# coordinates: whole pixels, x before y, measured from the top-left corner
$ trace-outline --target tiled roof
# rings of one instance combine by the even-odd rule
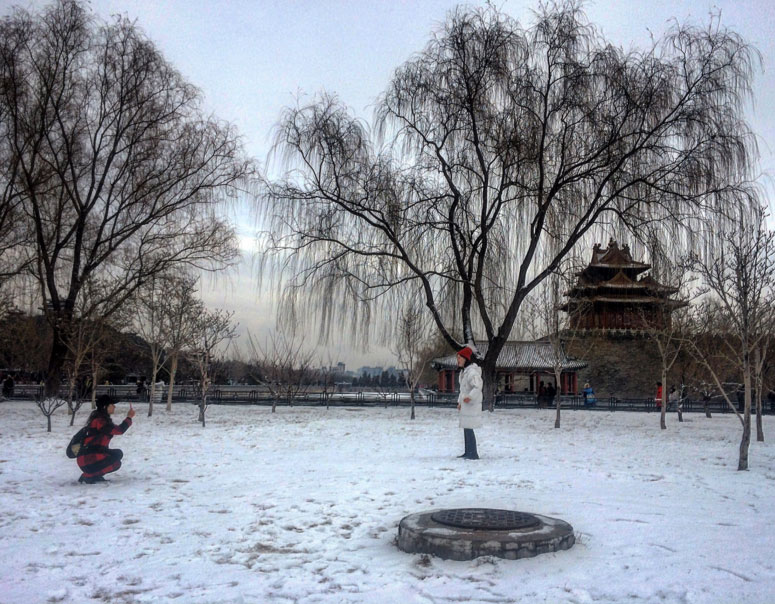
[[[531,342],[517,341],[507,341],[500,353],[496,365],[496,369],[537,370],[550,370],[554,368],[554,356],[551,341],[535,341]],[[433,366],[438,370],[457,368],[456,354],[434,359]],[[568,359],[563,350],[560,357],[563,370],[576,370],[586,367],[586,362]],[[477,341],[475,345],[481,356],[485,356],[488,346],[488,341]]]
[[[643,270],[650,268],[650,265],[633,260],[628,245],[619,248],[617,242],[611,239],[608,244],[608,248],[604,249],[597,243],[593,248],[592,260],[589,266],[608,267],[631,268],[637,268]]]
[[[642,288],[643,286],[637,283],[628,277],[620,270],[619,270],[614,277],[605,282],[601,283],[600,286],[602,287],[609,286],[607,287],[630,288]]]

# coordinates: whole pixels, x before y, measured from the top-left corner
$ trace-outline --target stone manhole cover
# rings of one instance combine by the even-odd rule
[[[449,509],[436,512],[431,515],[432,520],[438,523],[459,528],[475,530],[507,530],[530,529],[540,526],[540,520],[534,515],[516,511],[480,508],[468,508],[466,509]]]
[[[428,511],[408,515],[400,521],[398,529],[398,548],[405,552],[431,554],[445,559],[460,560],[471,560],[479,556],[495,556],[507,559],[520,559],[571,548],[575,541],[573,527],[562,520],[541,515],[507,510],[479,508],[464,508]]]

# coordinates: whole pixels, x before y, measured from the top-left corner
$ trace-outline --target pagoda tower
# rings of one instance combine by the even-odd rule
[[[569,314],[571,329],[584,330],[620,330],[641,331],[646,328],[660,329],[669,325],[671,312],[677,308],[687,306],[685,302],[671,298],[679,289],[663,285],[648,275],[639,278],[640,274],[650,269],[650,265],[633,260],[628,245],[619,248],[618,243],[611,238],[606,249],[601,249],[600,244],[594,244],[591,263],[578,274],[577,284],[567,293],[568,302],[558,308]]]

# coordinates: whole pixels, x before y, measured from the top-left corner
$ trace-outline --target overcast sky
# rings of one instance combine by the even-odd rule
[[[265,165],[273,127],[283,107],[295,104],[297,98],[324,90],[335,93],[365,119],[371,116],[371,104],[386,85],[394,69],[423,47],[430,34],[458,2],[441,0],[91,0],[94,10],[106,17],[114,13],[126,14],[138,24],[185,77],[203,91],[208,110],[236,125],[244,137],[246,150]],[[775,3],[770,0],[600,0],[584,5],[588,17],[612,43],[627,48],[648,45],[650,32],[659,37],[671,19],[707,23],[710,12],[721,11],[722,23],[740,34],[763,54],[764,71],[755,80],[755,102],[748,117],[759,138],[762,172],[775,176]],[[256,331],[273,315],[268,295],[252,285],[247,261],[227,283],[222,279],[205,293],[209,303],[234,309],[241,326]],[[495,4],[527,25],[537,0],[495,0]],[[346,360],[348,367],[389,358],[380,349],[366,355],[334,348],[332,357]],[[0,14],[7,14],[11,6],[36,7],[46,2],[0,0]],[[249,234],[252,225],[243,222],[239,230]],[[769,182],[764,183],[768,195],[775,190]]]

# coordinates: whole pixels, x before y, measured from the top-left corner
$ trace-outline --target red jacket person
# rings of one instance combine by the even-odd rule
[[[109,449],[108,445],[114,435],[123,434],[131,425],[135,412],[131,407],[126,417],[119,425],[115,425],[110,416],[115,410],[115,400],[107,395],[100,395],[96,401],[96,408],[89,417],[87,424],[88,431],[76,461],[83,472],[78,482],[90,484],[104,481],[103,475],[116,471],[121,467],[122,451],[118,449]]]

